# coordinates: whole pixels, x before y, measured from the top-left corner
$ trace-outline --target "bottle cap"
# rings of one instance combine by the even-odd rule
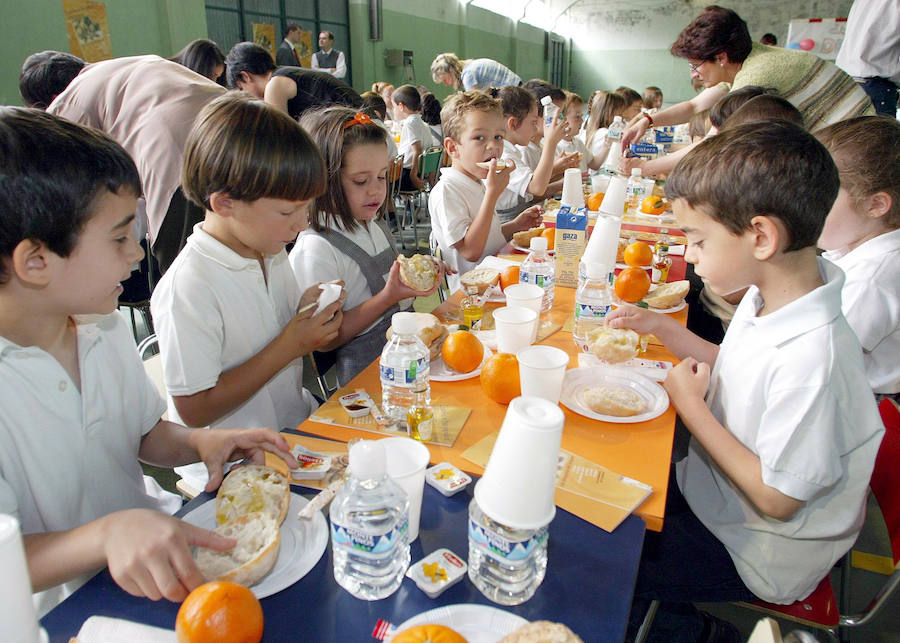
[[[545,106],[546,106],[552,103],[552,98],[548,95],[547,95],[541,98],[541,104]]]
[[[351,475],[361,480],[369,480],[384,477],[386,468],[386,458],[383,445],[379,441],[371,440],[363,440],[352,445],[349,450],[349,469]]]
[[[608,275],[609,271],[608,267],[602,263],[594,261],[591,261],[586,264],[585,269],[586,277],[589,279],[603,279]]]
[[[618,123],[623,122],[623,119],[621,115],[616,115],[614,118],[614,123]]]
[[[393,313],[391,320],[391,325],[394,333],[399,335],[410,334],[416,334],[418,329],[415,315],[413,313],[405,312]]]
[[[631,176],[641,176],[642,172],[641,168],[631,168]]]
[[[530,240],[530,250],[539,250],[546,251],[548,248],[548,241],[545,237],[541,236],[539,237],[535,237]]]

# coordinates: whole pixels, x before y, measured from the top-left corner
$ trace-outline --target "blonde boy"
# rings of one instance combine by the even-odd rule
[[[316,407],[313,397],[302,385],[302,356],[336,338],[341,323],[340,300],[316,315],[304,308],[318,297],[318,284],[300,293],[284,249],[306,227],[309,202],[325,190],[325,169],[320,153],[296,121],[259,100],[238,96],[227,96],[212,102],[200,114],[186,144],[183,185],[186,196],[206,209],[205,220],[199,224],[153,294],[151,307],[159,338],[170,413],[190,427],[242,426],[295,427]],[[194,488],[205,486],[205,470],[198,464],[176,470]]]
[[[429,209],[432,219],[433,233],[447,262],[461,274],[475,267],[484,257],[499,252],[514,232],[539,225],[541,214],[540,207],[528,208],[511,221],[501,224],[496,212],[496,204],[509,182],[509,175],[516,166],[512,163],[500,171],[496,171],[496,161],[502,154],[505,125],[501,102],[479,91],[466,91],[450,95],[441,112],[441,120],[445,135],[444,147],[451,159],[451,166],[442,170],[440,179],[429,195]],[[448,278],[451,291],[459,289],[459,275],[449,274]],[[488,170],[478,166],[481,162],[490,164]]]
[[[179,601],[203,581],[188,548],[197,544],[225,550],[235,542],[164,515],[145,492],[139,460],[167,467],[201,459],[209,469],[209,491],[218,487],[226,460],[247,457],[262,462],[264,448],[290,461],[286,441],[270,430],[193,431],[160,419],[166,407],[142,368],[130,330],[116,310],[117,299],[134,263],[142,259],[142,251],[130,233],[141,185],[134,163],[117,143],[98,132],[36,110],[0,107],[0,382],[0,512],[15,515],[21,523],[28,565],[39,613],[43,614],[105,564],[121,588],[135,595]]]
[[[859,343],[841,311],[842,270],[816,255],[815,245],[839,186],[837,170],[826,149],[797,125],[775,120],[737,126],[699,144],[668,177],[666,189],[688,243],[686,257],[710,289],[723,296],[749,286],[720,347],[704,341],[668,317],[631,307],[610,314],[610,325],[655,333],[682,362],[669,374],[664,387],[692,436],[687,458],[676,464],[677,485],[670,485],[665,527],[658,539],[645,544],[632,613],[634,626],[651,598],[663,600],[657,640],[671,636],[669,628],[708,636],[724,625],[685,606],[674,614],[671,603],[694,601],[764,600],[784,604],[805,598],[854,542],[864,519],[866,491],[883,429],[865,374]]]

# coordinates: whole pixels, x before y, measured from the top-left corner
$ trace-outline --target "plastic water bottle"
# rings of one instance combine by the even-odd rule
[[[543,110],[543,118],[545,126],[551,126],[557,117],[559,109],[557,105],[553,103],[550,96],[545,96],[541,99],[541,103]]]
[[[377,600],[391,595],[398,589],[410,562],[408,535],[409,501],[406,494],[386,473],[384,447],[378,441],[362,441],[351,446],[349,456],[349,479],[337,493],[330,507],[331,534],[334,577],[337,583],[355,597],[366,600]]]
[[[597,262],[587,262],[586,267],[586,278],[583,284],[577,290],[575,300],[573,339],[577,348],[584,352],[589,352],[587,337],[591,330],[605,323],[605,317],[611,308],[612,302],[609,286],[609,267]]]
[[[425,387],[425,400],[430,403],[430,351],[417,336],[417,325],[414,313],[400,312],[392,316],[393,336],[384,347],[380,360],[380,378],[382,386],[382,409],[385,415],[400,424],[406,423],[408,409],[413,405],[416,391]]]
[[[555,265],[547,251],[547,239],[543,237],[537,237],[530,240],[530,252],[520,266],[520,283],[529,283],[537,285],[544,289],[544,293],[542,301],[541,312],[549,311],[552,307],[554,297]]]
[[[642,202],[645,197],[650,195],[642,179],[642,172],[641,168],[632,168],[630,177],[626,187],[626,197],[627,209],[629,213],[634,213],[639,211]]]
[[[607,132],[607,139],[611,141],[614,140],[621,140],[625,126],[622,116],[616,115],[613,121],[610,125]]]
[[[502,605],[517,605],[531,599],[546,574],[548,525],[535,529],[517,529],[500,524],[487,516],[473,497],[469,505],[469,518],[468,539],[469,543],[468,574],[471,581],[489,600]]]

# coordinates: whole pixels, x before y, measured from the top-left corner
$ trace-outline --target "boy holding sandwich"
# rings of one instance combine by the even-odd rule
[[[536,226],[540,223],[542,209],[538,206],[529,207],[509,222],[501,224],[496,212],[496,203],[508,185],[510,173],[516,168],[513,162],[498,171],[497,162],[503,151],[503,139],[506,132],[501,102],[479,91],[465,91],[450,95],[440,113],[445,136],[444,147],[451,160],[451,166],[442,170],[440,179],[429,195],[428,205],[433,224],[433,233],[447,263],[461,274],[475,267],[484,257],[498,252],[512,236],[514,232]],[[460,288],[459,275],[449,274],[448,281],[451,292]]]
[[[658,537],[645,543],[632,610],[632,634],[638,627],[650,600],[662,601],[649,640],[683,641],[728,640],[737,633],[733,626],[698,612],[690,603],[757,599],[786,604],[805,598],[853,544],[864,521],[866,490],[884,429],[866,379],[860,345],[841,311],[842,270],[816,255],[815,245],[839,188],[838,172],[825,147],[795,124],[777,121],[738,126],[700,144],[674,169],[665,186],[679,224],[689,240],[686,257],[710,289],[723,296],[749,286],[721,345],[707,343],[667,316],[628,306],[608,316],[610,326],[655,334],[681,361],[666,378],[665,389],[692,436],[688,456],[673,467],[678,482],[669,486],[664,529]]]
[[[166,408],[138,358],[130,331],[116,310],[121,285],[143,253],[130,231],[141,186],[135,165],[122,148],[104,134],[35,110],[0,107],[0,382],[0,512],[15,515],[21,523],[28,565],[39,613],[43,614],[105,564],[118,584],[130,594],[179,601],[203,581],[188,548],[197,545],[225,551],[235,542],[158,512],[155,501],[145,493],[139,461],[166,466],[201,460],[209,469],[208,491],[218,487],[226,460],[246,458],[262,462],[265,449],[292,463],[285,440],[268,429],[196,431],[159,419]]]

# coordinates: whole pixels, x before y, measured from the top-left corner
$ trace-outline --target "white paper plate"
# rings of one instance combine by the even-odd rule
[[[616,262],[615,267],[617,269],[621,269],[623,270],[632,267],[627,264],[622,262]],[[637,266],[643,269],[650,269],[651,267],[650,265],[647,265],[643,266]]]
[[[566,371],[560,400],[562,404],[571,410],[586,417],[612,423],[638,423],[658,417],[668,409],[669,398],[662,386],[648,378],[635,372],[613,367],[603,368],[574,368]],[[582,400],[582,392],[592,386],[614,386],[633,390],[645,400],[647,410],[641,414],[627,417],[611,416],[593,412]]]
[[[292,585],[308,573],[317,563],[327,548],[329,537],[329,531],[322,512],[317,512],[311,520],[302,520],[297,517],[298,512],[310,501],[297,494],[292,493],[289,510],[285,519],[280,528],[280,551],[273,569],[258,583],[249,589],[260,599],[274,594]],[[184,516],[183,520],[191,524],[209,529],[215,528],[215,503],[213,498]]]
[[[510,242],[512,248],[518,251],[526,254],[530,252],[530,248],[523,247],[513,242]],[[548,254],[553,255],[555,254],[555,249],[547,249]]]
[[[672,313],[677,312],[685,308],[686,302],[683,298],[679,303],[672,307],[668,308],[661,309],[650,306],[649,309],[655,312],[664,313]]]
[[[527,620],[515,614],[490,606],[475,604],[457,604],[433,609],[414,616],[398,626],[398,632],[417,625],[436,624],[452,628],[471,643],[494,643],[528,623]]]
[[[450,382],[470,379],[479,376],[484,362],[492,355],[492,351],[485,345],[483,359],[480,365],[473,371],[466,373],[460,373],[451,369],[444,363],[443,359],[439,356],[430,362],[430,380],[440,382]]]

